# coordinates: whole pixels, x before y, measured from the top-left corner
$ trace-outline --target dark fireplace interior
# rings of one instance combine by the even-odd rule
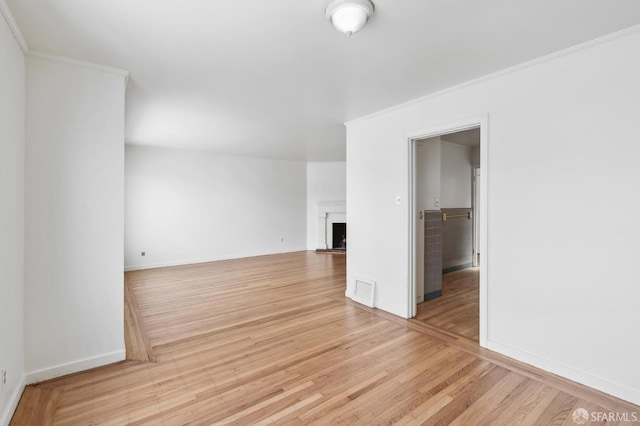
[[[346,239],[346,223],[332,223],[333,236],[332,247],[333,249],[346,250],[347,246]]]

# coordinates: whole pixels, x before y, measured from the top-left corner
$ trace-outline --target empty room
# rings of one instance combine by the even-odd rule
[[[0,425],[26,425],[401,424],[466,425],[636,424],[640,422],[640,290],[635,268],[640,228],[638,116],[640,109],[640,2],[584,0],[522,2],[453,0],[157,1],[0,0]]]

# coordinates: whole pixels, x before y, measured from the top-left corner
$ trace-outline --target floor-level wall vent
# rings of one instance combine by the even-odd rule
[[[374,307],[375,281],[365,279],[361,278],[356,278],[355,282],[354,295],[352,299],[357,302],[365,305],[370,307]]]

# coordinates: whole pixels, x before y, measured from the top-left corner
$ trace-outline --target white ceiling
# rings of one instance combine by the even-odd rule
[[[478,128],[457,132],[440,136],[440,140],[447,142],[468,147],[475,148],[480,146],[480,129]]]
[[[32,50],[38,50],[128,70],[131,74],[127,95],[127,143],[212,150],[220,153],[315,161],[343,160],[345,156],[345,132],[343,122],[640,23],[640,1],[636,0],[374,0],[377,12],[362,32],[348,39],[333,29],[322,14],[328,0],[120,0],[98,1],[76,0],[7,0]]]

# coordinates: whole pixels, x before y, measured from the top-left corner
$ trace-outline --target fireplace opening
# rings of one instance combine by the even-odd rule
[[[342,250],[347,250],[346,229],[346,223],[332,223],[332,233],[333,237],[332,246],[333,249]]]

